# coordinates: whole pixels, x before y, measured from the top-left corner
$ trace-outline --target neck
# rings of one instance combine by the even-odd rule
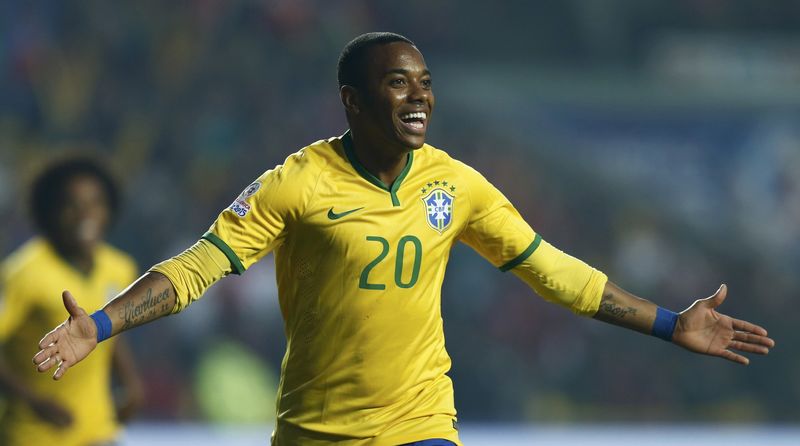
[[[351,138],[353,146],[353,150],[359,162],[369,172],[388,186],[391,186],[402,172],[406,166],[408,161],[408,155],[411,149],[392,150],[391,145],[379,143],[370,142],[363,138],[359,138],[351,131]]]
[[[85,275],[89,275],[94,267],[94,249],[87,247],[73,248],[69,248],[54,242],[52,244],[58,255],[79,272]]]

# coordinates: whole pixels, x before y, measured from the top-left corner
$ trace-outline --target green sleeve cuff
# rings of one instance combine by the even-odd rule
[[[540,244],[542,240],[542,236],[537,233],[534,239],[530,245],[520,254],[516,257],[510,261],[499,267],[500,271],[505,272],[510,270],[514,268],[522,263],[529,257],[530,257]]]
[[[245,269],[241,261],[231,248],[221,239],[216,235],[209,231],[202,236],[203,239],[207,240],[223,252],[230,262],[234,274],[239,275],[244,274]]]

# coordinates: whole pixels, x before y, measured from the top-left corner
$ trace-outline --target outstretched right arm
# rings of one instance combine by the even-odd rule
[[[44,337],[39,344],[40,351],[34,356],[33,361],[39,371],[43,372],[57,366],[53,376],[57,381],[73,365],[87,356],[95,347],[97,343],[109,337],[169,314],[179,312],[201,296],[207,288],[231,271],[231,265],[225,254],[207,240],[202,239],[179,255],[156,265],[101,309],[90,316],[80,307],[69,292],[65,291],[62,296],[69,318]]]
[[[40,351],[34,356],[33,361],[39,372],[44,372],[57,366],[53,378],[59,380],[71,366],[85,358],[96,347],[98,340],[98,327],[93,319],[79,306],[69,291],[64,291],[62,298],[70,318],[47,334],[39,343]],[[170,314],[176,305],[176,292],[170,280],[163,274],[151,271],[145,274],[110,302],[101,310],[110,321],[110,332],[106,337],[115,335],[123,331]]]

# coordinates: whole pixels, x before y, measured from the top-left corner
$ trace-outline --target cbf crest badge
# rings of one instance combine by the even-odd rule
[[[454,197],[442,188],[433,188],[422,200],[425,206],[426,215],[426,219],[431,228],[441,233],[450,227],[452,221]]]

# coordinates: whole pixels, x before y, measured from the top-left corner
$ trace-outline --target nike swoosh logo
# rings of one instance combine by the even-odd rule
[[[346,216],[360,210],[364,208],[365,207],[362,207],[358,208],[347,211],[340,213],[335,213],[331,207],[329,210],[327,216],[330,220],[336,220]]]

